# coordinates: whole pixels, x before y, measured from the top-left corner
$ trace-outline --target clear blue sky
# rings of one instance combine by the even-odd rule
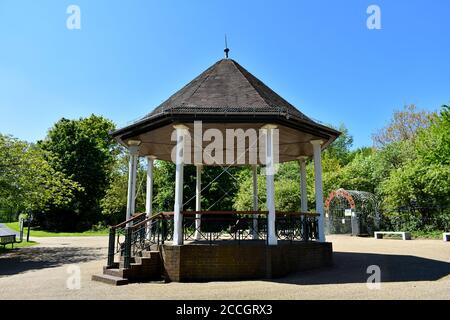
[[[111,118],[119,127],[143,116],[205,69],[223,56],[224,34],[228,34],[232,57],[307,115],[323,122],[337,125],[344,122],[354,137],[356,147],[371,144],[371,133],[386,124],[394,110],[413,102],[423,109],[436,110],[450,100],[450,0],[377,0],[305,1],[163,0],[157,1],[63,0],[0,0],[0,131],[30,141],[44,138],[48,129],[61,117],[76,118],[94,113]],[[379,4],[382,14],[382,30],[367,30],[366,25],[366,9],[371,4]],[[71,3],[81,7],[81,30],[67,30],[66,25],[66,9]]]

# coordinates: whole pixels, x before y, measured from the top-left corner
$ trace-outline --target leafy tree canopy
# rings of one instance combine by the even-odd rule
[[[72,217],[70,221],[82,229],[88,227],[100,219],[100,201],[104,196],[109,185],[115,157],[117,153],[117,147],[108,132],[114,129],[114,125],[110,120],[92,114],[90,117],[76,120],[60,119],[49,131],[45,140],[39,142],[40,148],[48,154],[47,160],[55,171],[61,172],[83,188],[76,192],[70,206],[64,209],[69,211]]]
[[[0,134],[0,206],[14,209],[15,212],[24,211],[47,211],[55,207],[66,207],[74,198],[74,194],[83,190],[79,184],[71,180],[63,173],[53,169],[47,160],[46,153],[35,145],[24,142],[11,137]]]
[[[392,143],[400,141],[414,140],[416,137],[419,129],[428,127],[432,118],[436,116],[436,112],[419,111],[413,103],[412,105],[405,106],[403,110],[399,111],[395,111],[393,117],[388,125],[373,135],[374,146],[378,148],[382,148]]]

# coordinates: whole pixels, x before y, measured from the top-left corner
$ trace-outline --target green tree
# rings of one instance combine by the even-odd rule
[[[380,183],[380,189],[386,204],[391,207],[401,206],[416,205],[420,207],[446,206],[450,205],[450,131],[449,110],[448,106],[444,106],[441,112],[440,116],[433,118],[430,125],[426,128],[421,129],[417,134],[415,140],[408,143],[408,148],[402,152],[409,155],[403,157],[403,161],[392,169],[388,177]],[[429,213],[425,210],[424,214]]]
[[[353,144],[353,137],[350,135],[348,130],[344,124],[341,124],[338,129],[341,133],[341,135],[324,151],[323,156],[325,158],[333,158],[338,160],[340,164],[344,165],[351,161],[352,154],[350,150]]]
[[[232,210],[234,197],[239,187],[239,183],[238,176],[243,167],[232,167],[204,166],[202,173],[202,206],[203,210]],[[156,203],[160,210],[165,210],[172,211],[173,207],[175,183],[175,165],[170,162],[161,162],[155,176],[156,188]],[[184,169],[183,210],[195,210],[196,171],[196,167],[192,165],[187,165]]]
[[[278,165],[274,181],[275,191],[275,204],[276,210],[283,211],[300,211],[300,199],[301,195],[300,190],[300,175],[298,162],[293,161]],[[241,211],[253,210],[253,180],[251,170],[247,169],[241,176],[240,179],[239,188],[234,198],[233,209]],[[263,211],[267,210],[266,197],[266,179],[264,173],[264,168],[259,168],[258,171],[259,172],[257,180],[258,188],[258,209]]]
[[[405,106],[403,110],[399,111],[395,111],[393,117],[388,125],[373,135],[373,142],[375,147],[381,148],[395,142],[410,140],[410,141],[414,140],[419,129],[428,127],[432,118],[436,117],[436,112],[418,111],[415,105],[411,104],[412,105]]]
[[[426,163],[437,164],[450,165],[450,107],[444,104],[439,116],[434,118],[429,129],[420,131],[416,143],[417,153],[423,158]]]
[[[239,177],[244,168],[234,167],[227,168],[225,172],[221,167],[204,167],[202,174],[202,210],[232,210],[234,197],[238,189],[239,182]],[[128,156],[126,152],[123,152],[117,157],[113,172],[111,183],[104,197],[101,202],[102,211],[108,223],[116,223],[124,220],[126,209],[128,177]],[[172,162],[156,160],[154,167],[153,206],[153,212],[173,211],[174,203],[175,177],[175,166]],[[184,166],[183,201],[183,210],[195,210],[196,167],[191,165]],[[136,211],[142,213],[145,209],[146,183],[146,164],[139,162],[137,174]]]
[[[339,128],[342,134],[323,152],[322,163],[323,177],[323,192],[325,197],[333,190],[339,188],[341,184],[340,179],[341,170],[351,159],[353,155],[350,149],[354,140],[343,123]],[[275,206],[277,210],[284,211],[299,211],[301,194],[300,189],[300,169],[297,161],[293,161],[279,164],[275,178]],[[242,178],[239,190],[235,198],[234,208],[237,210],[252,210],[252,178],[250,172]],[[314,169],[313,162],[309,160],[306,167],[307,175],[307,184],[308,206],[311,211],[314,211],[315,205],[315,196]],[[260,209],[266,210],[266,192],[265,177],[260,175],[258,178],[258,193]]]
[[[53,169],[46,159],[45,152],[35,145],[24,142],[11,137],[0,134],[0,206],[9,208],[18,213],[22,211],[47,212],[55,207],[63,207],[68,205],[73,200],[75,192],[79,192],[83,189],[77,183],[71,180],[64,174]]]
[[[105,196],[102,198],[100,203],[104,220],[108,225],[113,225],[125,220],[126,213],[128,182],[128,177],[129,155],[125,148],[120,147],[114,163],[109,186],[106,191]],[[146,169],[142,162],[142,160],[138,161],[136,180],[137,181],[136,194],[136,199],[135,206],[136,212],[145,212],[146,180]]]
[[[110,176],[114,162],[114,156],[117,152],[117,146],[110,136],[109,131],[114,129],[114,125],[111,121],[99,116],[91,115],[90,117],[77,120],[60,119],[49,131],[46,140],[39,142],[39,146],[49,154],[48,161],[54,170],[62,173],[80,185],[82,189],[76,193],[71,205],[60,212],[55,207],[54,214],[69,215],[71,219],[64,219],[61,228],[86,229],[101,220],[100,201],[105,194],[110,182]],[[50,220],[55,217],[47,215],[44,220]]]

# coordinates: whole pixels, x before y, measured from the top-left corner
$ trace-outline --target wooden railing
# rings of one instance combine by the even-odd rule
[[[203,215],[218,215],[216,214],[225,215],[267,215],[270,213],[267,211],[182,211],[181,213],[184,215],[200,214]],[[306,212],[307,213],[301,212],[292,212],[276,211],[276,216],[285,215],[310,216],[317,217],[321,214]],[[162,212],[158,214],[167,215],[172,215],[175,213],[173,212]]]
[[[136,213],[130,218],[129,219],[122,222],[114,226],[111,226],[111,228],[116,229],[121,228],[125,226],[129,223],[133,222],[138,219],[141,218],[147,214],[145,213]]]

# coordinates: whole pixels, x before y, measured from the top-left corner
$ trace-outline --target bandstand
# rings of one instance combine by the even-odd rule
[[[119,285],[134,281],[158,280],[175,281],[203,281],[257,279],[283,276],[291,272],[321,267],[332,264],[332,244],[325,241],[321,157],[321,152],[341,133],[310,119],[229,57],[226,49],[226,58],[217,62],[139,121],[111,133],[117,141],[127,148],[130,154],[127,210],[125,222],[110,228],[108,260],[102,274],[93,276],[94,280]],[[253,167],[253,211],[201,211],[201,179],[203,166],[221,166],[225,168],[236,165]],[[280,212],[276,210],[274,198],[274,178],[277,163],[298,161],[301,175],[301,212]],[[172,161],[176,164],[174,205],[172,212],[152,212],[154,161]],[[145,157],[148,163],[147,180],[146,213],[135,214],[136,169],[138,157]],[[197,170],[196,211],[183,211],[183,169],[185,165],[195,165]],[[306,162],[309,158],[314,160],[316,211],[308,209],[306,185]],[[258,209],[257,166],[263,167],[266,176],[267,212]]]

